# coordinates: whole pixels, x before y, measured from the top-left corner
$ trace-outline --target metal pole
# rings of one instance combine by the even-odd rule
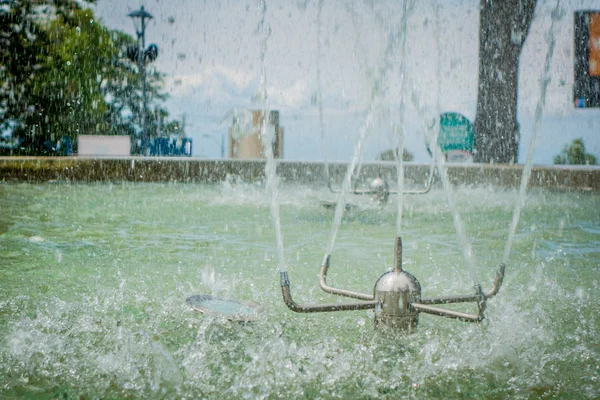
[[[403,272],[402,267],[402,241],[400,236],[397,236],[395,244],[395,251],[394,266],[395,266],[394,270],[396,274],[401,274],[399,273]]]
[[[148,13],[144,10],[144,6],[141,6],[140,10],[130,12],[128,16],[132,18],[133,20],[137,36],[137,51],[136,53],[139,72],[142,88],[142,104],[140,112],[141,126],[142,147],[140,151],[143,156],[148,151],[149,141],[149,135],[146,118],[148,105],[146,77],[145,60],[146,53],[145,44],[145,38],[146,20],[153,19],[152,15]],[[152,53],[149,57],[151,62],[157,54],[157,48],[153,45]],[[138,31],[137,21],[138,17],[140,20],[140,28]]]

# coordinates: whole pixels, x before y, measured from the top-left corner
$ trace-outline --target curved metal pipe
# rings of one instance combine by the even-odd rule
[[[481,322],[483,319],[483,314],[471,314],[454,311],[431,306],[419,303],[411,303],[412,307],[420,312],[451,318],[458,319],[467,322]]]
[[[431,186],[433,178],[433,167],[430,171],[428,179],[425,188],[421,189],[409,190],[404,190],[402,194],[426,194],[431,190]],[[371,195],[378,194],[378,192],[373,190],[367,189],[357,189],[355,186],[350,192],[356,195]],[[327,185],[329,189],[332,193],[341,193],[341,190],[333,189],[330,178],[329,177],[329,173],[327,173]],[[399,190],[388,190],[388,194],[397,194]]]
[[[446,304],[466,302],[478,302],[482,300],[482,296],[484,301],[494,296],[498,293],[503,281],[505,270],[505,264],[500,264],[500,265],[491,289],[486,293],[470,295],[444,296],[432,298],[422,298],[420,302],[422,304]]]
[[[474,302],[479,300],[481,296],[475,295],[460,295],[454,296],[450,295],[448,296],[444,296],[432,298],[421,298],[421,304],[447,304],[469,302]]]
[[[403,194],[424,194],[428,193],[431,189],[432,179],[433,181],[434,167],[435,163],[432,163],[429,175],[426,186],[424,189],[418,190],[407,190],[403,191]]]
[[[320,278],[320,285],[321,289],[328,293],[357,299],[367,301],[374,301],[374,295],[365,294],[358,292],[342,289],[334,288],[326,284],[326,277],[327,273],[330,263],[330,255],[326,253],[323,263],[321,267],[319,276]]]
[[[486,301],[497,294],[502,284],[505,271],[505,265],[501,263],[491,289],[483,294],[479,285],[477,288],[478,293],[474,295],[453,296],[449,296],[427,299],[423,299],[418,303],[411,303],[412,307],[421,312],[427,313],[435,315],[458,319],[467,322],[481,322],[484,317],[483,313],[486,307]],[[464,302],[472,302],[477,302],[478,312],[477,314],[464,313],[431,306],[430,304],[444,304]]]
[[[486,299],[494,296],[498,293],[501,286],[502,285],[506,267],[505,264],[501,263],[497,272],[492,288],[486,293],[484,295]]]
[[[302,305],[295,302],[292,298],[290,290],[290,284],[287,272],[280,272],[282,293],[284,302],[290,310],[300,313],[305,313],[328,312],[338,311],[359,310],[373,309],[377,306],[377,301],[372,301],[356,303],[327,304],[307,305]]]

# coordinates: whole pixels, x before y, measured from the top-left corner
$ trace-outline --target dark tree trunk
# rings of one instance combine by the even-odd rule
[[[531,24],[537,0],[480,0],[479,53],[479,75],[477,108],[475,121],[476,141],[474,158],[475,162],[492,163],[512,163],[517,161],[519,134],[519,128],[517,120],[517,104],[519,57]]]

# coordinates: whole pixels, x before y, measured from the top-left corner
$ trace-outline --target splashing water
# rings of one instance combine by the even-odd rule
[[[365,142],[373,122],[373,116],[375,107],[373,99],[371,103],[365,120],[359,132],[359,137],[355,145],[352,158],[348,166],[336,204],[329,242],[326,253],[331,255],[340,226],[345,208],[346,197],[351,187],[351,182],[354,171],[356,167]]]
[[[473,326],[425,315],[420,318],[418,334],[389,338],[373,330],[372,314],[363,312],[297,316],[284,307],[263,253],[273,252],[270,198],[254,184],[237,184],[235,197],[226,185],[168,184],[17,184],[0,185],[0,205],[11,227],[0,236],[0,353],[1,397],[174,398],[364,397],[456,398],[468,393],[481,399],[497,393],[515,398],[561,397],[566,398],[598,398],[600,348],[596,345],[600,324],[596,309],[600,299],[600,273],[598,196],[591,193],[564,193],[530,189],[519,223],[537,228],[524,231],[512,254],[522,266],[486,310],[487,326]],[[405,207],[412,210],[410,221],[403,222],[417,251],[411,251],[411,271],[422,279],[424,296],[463,292],[466,271],[452,267],[462,262],[463,254],[456,252],[452,215],[440,190],[434,189],[433,196],[405,196]],[[288,249],[301,250],[294,276],[300,298],[317,301],[329,299],[315,286],[315,264],[329,235],[330,215],[317,203],[329,189],[297,185],[279,187],[283,231]],[[376,259],[381,239],[395,235],[395,209],[390,208],[347,217],[361,232],[344,238],[335,261],[352,267],[351,272],[335,279],[358,289],[371,290],[374,264],[355,260]],[[494,249],[504,246],[505,211],[514,205],[514,192],[500,188],[478,188],[456,193],[456,204],[460,212],[469,211],[469,223],[491,233],[473,244],[482,263],[495,263]],[[183,299],[197,292],[203,267],[210,263],[222,280],[222,294],[260,303],[263,309],[255,322],[245,325],[231,324],[214,317],[203,316],[188,308]],[[568,213],[569,219],[559,236],[556,223]],[[31,242],[30,236],[44,237],[44,242]],[[61,263],[56,260],[55,249],[63,254]],[[152,196],[146,207],[138,206]],[[265,225],[262,235],[255,227]],[[536,255],[530,249],[536,243]]]
[[[435,71],[437,81],[436,112],[432,122],[430,121],[426,113],[414,88],[411,92],[411,100],[418,112],[423,125],[423,131],[432,153],[433,159],[432,168],[430,172],[432,174],[434,165],[437,167],[442,183],[448,206],[452,212],[453,216],[453,221],[460,246],[461,246],[466,264],[466,268],[473,283],[476,288],[481,286],[475,268],[476,264],[474,254],[462,219],[455,203],[455,197],[452,186],[449,180],[445,163],[445,159],[440,148],[437,144],[440,130],[440,121],[439,117],[441,108],[440,104],[441,80],[441,62],[437,62]],[[435,14],[435,27],[436,35],[434,35],[437,49],[437,54],[441,55],[441,45],[439,39],[439,4],[434,8]]]
[[[260,85],[262,96],[264,103],[261,127],[261,137],[263,144],[263,150],[266,158],[265,173],[267,181],[267,191],[270,195],[271,203],[271,211],[274,224],[278,259],[279,271],[283,272],[287,270],[284,253],[284,248],[277,189],[276,165],[273,153],[272,144],[274,141],[276,132],[269,128],[270,113],[269,110],[269,100],[267,86],[266,57],[269,39],[271,35],[271,27],[266,23],[267,9],[267,5],[266,0],[261,0],[261,18],[258,28],[258,32],[263,34],[260,47],[261,71]]]
[[[551,24],[545,36],[548,47],[542,76],[540,80],[540,96],[535,110],[534,125],[526,162],[523,169],[518,196],[513,215],[503,255],[503,264],[507,265],[512,245],[520,217],[520,213],[524,203],[526,190],[533,164],[533,155],[535,150],[536,138],[539,132],[540,125],[546,98],[547,89],[550,82],[550,67],[555,45],[554,28],[557,21],[563,17],[560,12],[559,6],[561,0],[557,0],[556,4],[551,14]]]
[[[394,125],[393,132],[398,136],[398,149],[397,154],[395,154],[396,163],[397,185],[397,199],[396,222],[396,237],[402,237],[402,219],[404,203],[404,164],[402,159],[404,150],[404,130],[400,127]]]
[[[450,183],[444,158],[438,145],[434,145],[432,148],[435,154],[434,158],[437,163],[448,205],[453,215],[453,221],[456,231],[466,262],[467,269],[475,287],[479,287],[479,282],[475,268],[475,259],[471,244],[470,244],[467,233],[459,212],[455,204],[455,197],[451,183]],[[438,130],[439,132],[439,124],[437,124]]]
[[[322,11],[324,0],[319,0],[317,16],[317,45],[316,68],[317,90],[318,113],[319,117],[319,126],[323,150],[323,155],[325,174],[328,185],[331,181],[327,153],[324,124],[324,117],[322,93],[321,68],[321,35]]]
[[[373,82],[366,118],[359,131],[359,136],[355,144],[353,154],[347,169],[336,204],[329,243],[326,254],[331,254],[333,250],[342,219],[345,208],[346,197],[350,191],[352,178],[360,167],[359,163],[365,143],[371,132],[371,128],[374,122],[376,112],[381,108],[380,101],[387,92],[382,83],[385,82],[390,71],[396,66],[396,62],[398,35],[402,36],[401,40],[405,40],[406,32],[406,23],[403,23],[403,34],[393,32],[389,35],[387,45],[384,54],[384,59],[376,77]],[[393,131],[401,142],[403,139],[403,116],[404,108],[401,103],[398,114],[400,122],[393,125]],[[397,215],[398,229],[400,229],[400,222],[402,214],[400,209]],[[403,19],[405,22],[406,14],[406,3],[404,3],[405,12]],[[398,171],[398,175],[404,175],[402,171]],[[402,68],[400,70],[403,78]],[[399,176],[398,179],[404,178]],[[402,207],[401,203],[398,207]]]
[[[400,103],[398,113],[398,125],[394,126],[393,132],[398,141],[398,150],[395,155],[397,180],[397,204],[396,227],[396,236],[401,238],[402,230],[402,215],[404,203],[404,165],[403,161],[404,145],[404,117],[405,109],[404,96],[406,84],[405,82],[406,76],[406,48],[407,26],[407,4],[408,0],[405,0],[403,4],[403,12],[401,22],[402,27],[401,29],[400,68],[400,85],[399,89],[400,95]]]
[[[439,172],[447,202],[453,216],[453,221],[460,245],[463,251],[464,258],[466,262],[466,267],[470,277],[475,287],[479,287],[479,282],[475,268],[475,261],[473,251],[470,243],[468,239],[467,233],[456,205],[452,186],[449,180],[445,160],[440,148],[437,144],[437,140],[440,128],[439,117],[435,116],[433,126],[429,125],[424,113],[423,109],[416,94],[413,92],[411,98],[413,103],[421,115],[424,133],[432,139],[428,140],[434,160]]]

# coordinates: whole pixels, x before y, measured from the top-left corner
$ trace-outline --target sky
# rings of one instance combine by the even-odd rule
[[[284,127],[284,159],[315,161],[349,161],[361,131],[369,132],[362,160],[370,161],[395,144],[390,126],[403,120],[406,147],[418,162],[429,162],[423,131],[423,122],[443,112],[458,112],[474,121],[477,101],[479,0],[430,0],[408,1],[406,23],[402,24],[404,3],[400,1],[348,0],[252,0],[99,0],[94,10],[106,26],[135,35],[134,24],[127,14],[144,6],[154,17],[147,26],[145,42],[158,44],[159,55],[153,67],[166,74],[165,90],[169,95],[166,106],[172,116],[181,119],[185,115],[187,136],[194,138],[193,156],[220,159],[222,140],[227,154],[227,131],[231,121],[223,122],[225,114],[233,108],[264,109],[262,86],[265,81],[269,108],[280,110],[280,125]],[[573,70],[573,11],[600,8],[597,0],[562,0],[559,5],[560,12],[553,31],[549,32],[554,1],[538,0],[535,16],[521,55],[519,74],[518,118],[521,130],[519,162],[524,163],[534,127],[534,112],[540,99],[540,81],[548,47],[545,35],[552,34],[556,42],[550,70],[550,80],[533,159],[537,165],[552,164],[553,156],[574,139],[583,137],[587,150],[600,158],[600,109],[575,109],[572,100]],[[319,97],[323,108],[323,130],[319,118]],[[405,41],[405,57],[400,50],[403,37]]]

